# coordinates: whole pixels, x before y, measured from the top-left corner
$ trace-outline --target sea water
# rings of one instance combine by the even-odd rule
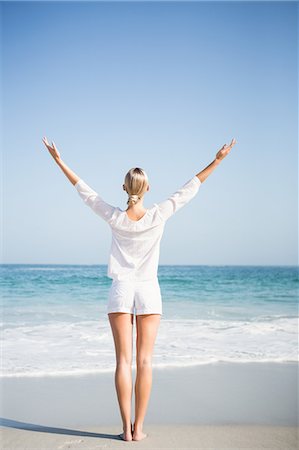
[[[155,343],[153,357],[153,367],[184,366],[211,363],[221,361],[244,363],[251,362],[283,362],[298,361],[298,266],[174,266],[160,265],[158,273],[163,302],[163,313]],[[107,265],[19,265],[10,264],[1,266],[1,376],[10,377],[14,376],[75,375],[111,371],[115,370],[115,354],[113,338],[106,312],[108,293],[112,280],[107,278]],[[133,368],[135,364],[136,328],[133,324]]]

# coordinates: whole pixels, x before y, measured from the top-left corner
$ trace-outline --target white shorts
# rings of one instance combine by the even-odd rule
[[[136,315],[145,314],[162,314],[162,298],[158,278],[148,280],[113,280],[112,284],[109,291],[107,307],[106,309],[108,314],[112,312],[125,312],[134,314],[134,307]]]

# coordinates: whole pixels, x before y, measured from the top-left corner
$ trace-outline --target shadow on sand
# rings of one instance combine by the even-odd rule
[[[49,433],[69,435],[74,436],[89,437],[111,439],[124,441],[123,440],[120,435],[109,434],[103,433],[96,433],[85,431],[62,428],[52,427],[35,424],[28,423],[4,418],[0,418],[0,426],[26,430],[42,432]]]

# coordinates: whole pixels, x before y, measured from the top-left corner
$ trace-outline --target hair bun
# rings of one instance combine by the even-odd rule
[[[130,194],[128,197],[128,198],[127,204],[134,203],[132,204],[136,204],[140,198],[137,194]]]
[[[136,194],[130,194],[129,197],[130,199],[137,200],[141,198]]]

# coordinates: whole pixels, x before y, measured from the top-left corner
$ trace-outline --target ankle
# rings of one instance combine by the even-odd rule
[[[134,432],[142,432],[143,424],[134,423]]]
[[[131,432],[132,430],[132,424],[129,424],[125,425],[124,423],[123,427],[123,431],[126,432]]]

